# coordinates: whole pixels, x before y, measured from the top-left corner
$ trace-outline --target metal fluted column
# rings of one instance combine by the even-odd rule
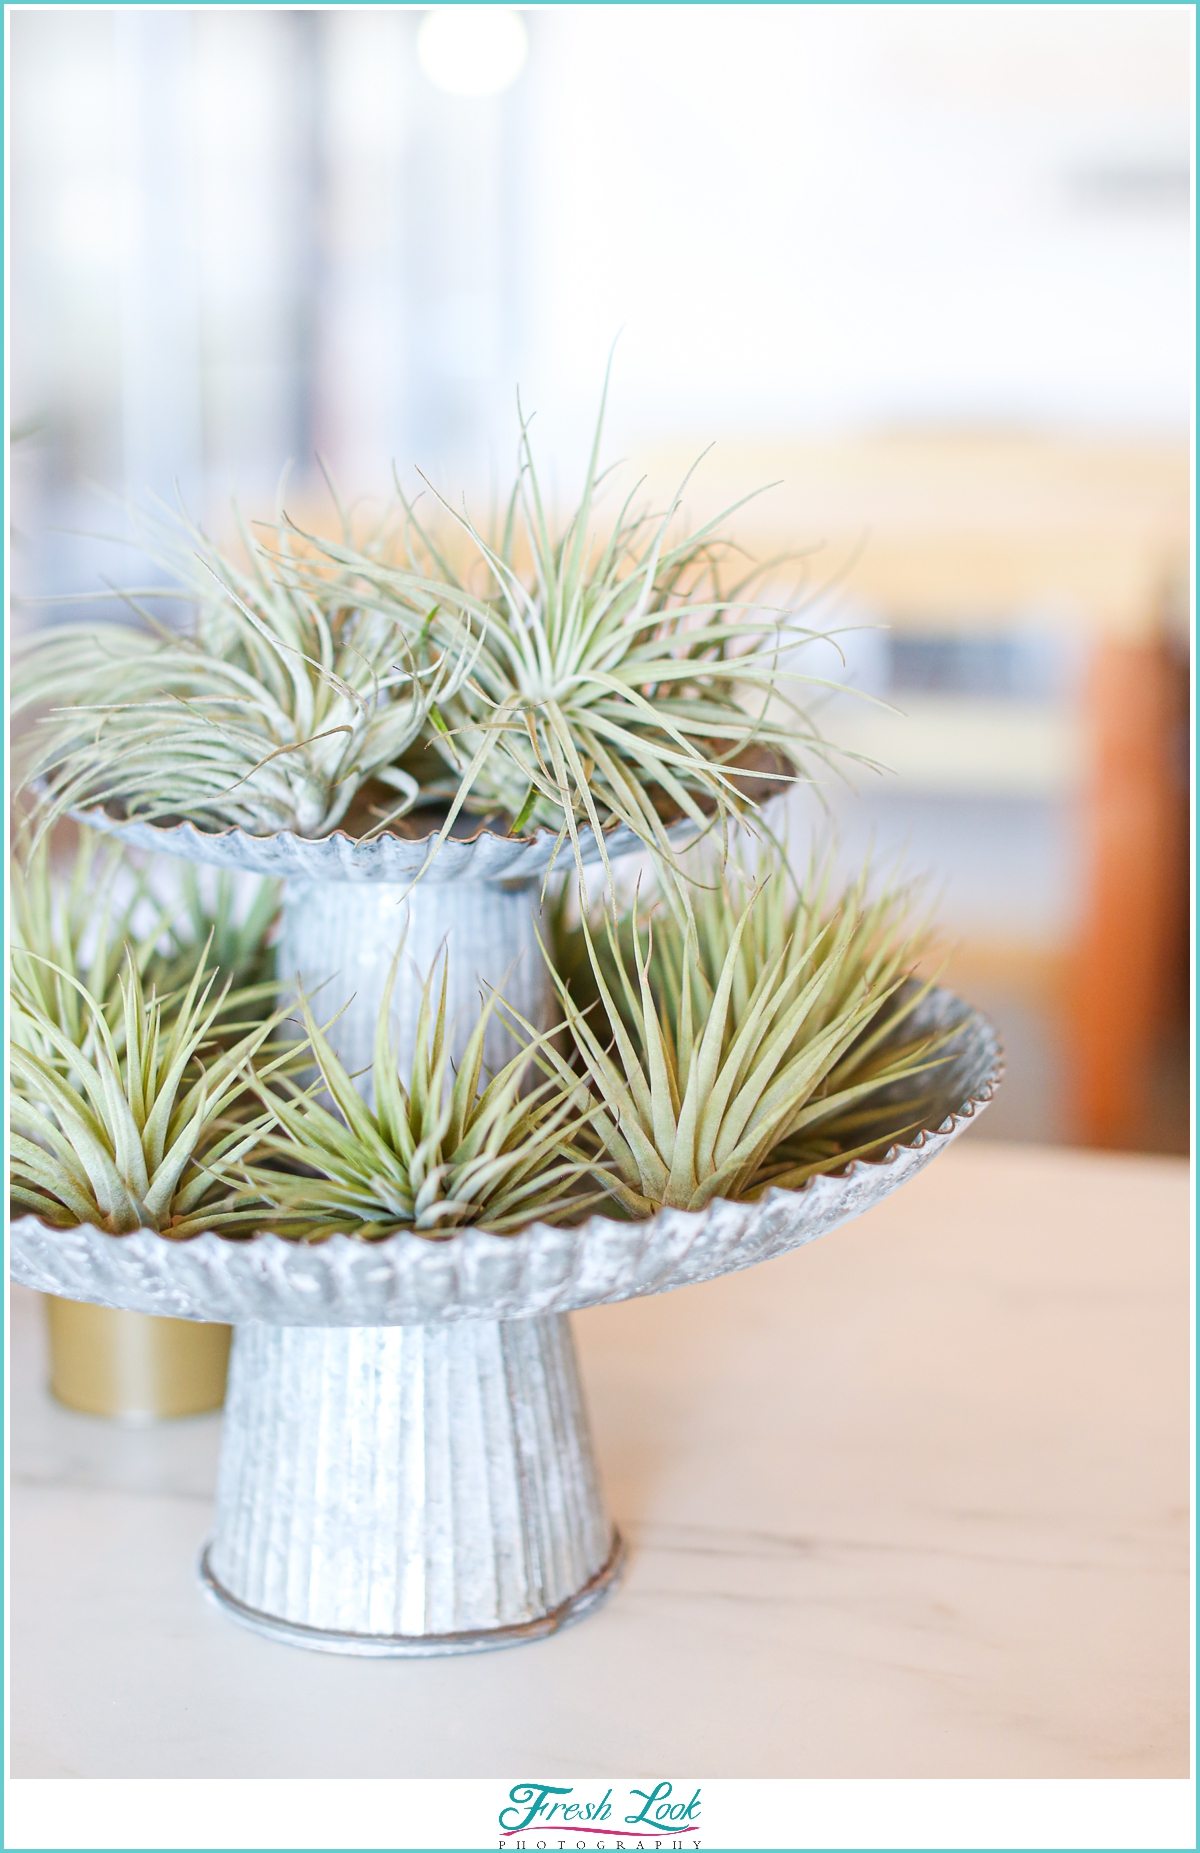
[[[413,889],[379,882],[327,882],[287,885],[276,970],[285,987],[299,977],[322,1024],[347,1005],[327,1034],[350,1073],[367,1069],[356,1085],[371,1099],[370,1067],[378,1012],[391,964],[402,938],[405,944],[392,1002],[392,1030],[403,1076],[411,1066],[422,983],[444,951],[448,959],[448,1003],[451,1057],[460,1055],[479,1015],[481,993],[493,986],[535,1027],[547,1027],[552,987],[538,943],[539,891],[537,884],[511,889],[484,883],[418,884]],[[495,1013],[486,1032],[485,1063],[494,1070],[513,1056],[519,1046]]]
[[[548,1632],[594,1607],[619,1567],[619,1548],[601,1501],[567,1318],[554,1315],[504,1322],[469,1321],[441,1326],[347,1329],[252,1326],[238,1328],[232,1357],[214,1535],[203,1564],[210,1590],[243,1622],[264,1632],[334,1652],[415,1655],[471,1651]]]

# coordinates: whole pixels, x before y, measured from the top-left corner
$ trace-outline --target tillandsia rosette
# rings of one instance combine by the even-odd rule
[[[544,825],[578,848],[578,832],[590,825],[603,847],[605,831],[620,822],[670,860],[669,821],[686,818],[703,830],[755,805],[755,796],[780,790],[831,751],[809,714],[789,692],[804,682],[829,685],[795,670],[796,648],[821,636],[795,611],[757,606],[754,593],[779,562],[757,567],[726,585],[726,566],[736,551],[719,533],[741,502],[690,534],[677,532],[684,485],[664,514],[638,511],[629,496],[603,539],[596,529],[603,401],[581,501],[561,531],[552,524],[534,462],[528,422],[522,421],[517,478],[499,535],[491,539],[443,504],[465,540],[468,562],[460,571],[405,497],[405,560],[305,537],[351,578],[362,604],[403,634],[416,662],[461,652],[470,638],[470,670],[432,704],[421,746],[442,759],[443,778],[424,787],[448,803],[443,838],[462,809],[504,814],[511,834]]]
[[[248,901],[222,876],[205,892],[192,869],[164,896],[160,877],[171,872],[128,857],[120,847],[83,829],[68,867],[55,865],[47,836],[13,869],[9,1015],[12,1194],[16,1204],[61,1227],[87,1222],[116,1234],[147,1226],[172,1236],[242,1228],[262,1215],[236,1200],[237,1188],[223,1173],[253,1145],[258,1107],[247,1078],[249,1064],[266,1073],[291,1066],[301,1052],[281,1033],[287,1012],[277,1008],[269,932],[279,904],[276,883],[257,883]]]
[[[320,839],[338,828],[359,839],[393,827],[431,837],[431,858],[466,812],[486,817],[499,835],[550,829],[580,857],[580,832],[594,830],[606,862],[606,834],[622,824],[670,860],[673,822],[717,831],[832,755],[800,691],[830,685],[797,669],[797,650],[827,634],[806,623],[803,605],[775,609],[762,602],[778,561],[749,568],[721,528],[741,503],[688,533],[680,493],[658,514],[634,506],[635,489],[610,520],[601,520],[603,399],[581,500],[564,526],[551,520],[523,418],[516,478],[504,518],[490,539],[443,503],[437,535],[403,495],[366,538],[342,509],[340,540],[305,533],[280,511],[272,539],[251,532],[235,509],[239,548],[224,552],[187,519],[142,518],[140,541],[174,583],[117,592],[126,610],[111,622],[49,626],[18,654],[15,688],[21,774],[38,795],[37,829],[66,812],[102,806],[118,817]],[[159,617],[164,598],[186,607],[177,626]]]
[[[80,995],[79,1033],[73,1036],[61,1027],[21,971],[50,962],[27,950],[15,964],[9,1005],[12,1025],[10,1117],[11,1192],[16,1203],[57,1226],[87,1223],[116,1235],[146,1228],[180,1239],[206,1230],[231,1231],[262,1221],[262,1208],[237,1200],[227,1174],[256,1142],[260,1121],[246,1111],[255,1104],[247,1067],[258,1056],[265,1077],[296,1060],[295,1043],[287,1043],[268,1060],[261,1059],[287,1011],[274,1011],[222,1046],[215,1029],[229,997],[229,983],[201,962],[182,996],[168,1001],[145,991],[135,958],[127,953],[117,979],[121,1016],[111,1026],[103,1002],[61,968],[52,968],[62,983]]]
[[[35,815],[42,829],[67,810],[106,805],[131,818],[187,818],[207,829],[239,826],[255,836],[286,830],[311,839],[337,827],[366,780],[390,789],[389,814],[401,815],[419,795],[415,780],[397,762],[421,735],[437,698],[449,699],[470,664],[465,640],[442,628],[439,647],[422,647],[419,665],[402,630],[352,597],[343,576],[327,571],[300,585],[293,571],[292,532],[281,519],[272,552],[238,518],[244,558],[240,564],[187,523],[153,522],[144,544],[175,577],[176,584],[119,593],[133,621],[51,626],[18,656],[14,711],[36,715],[19,744],[23,774],[42,799]],[[190,612],[178,630],[163,624],[150,607],[166,597],[184,601]]]
[[[447,1037],[446,966],[435,1002],[436,970],[423,983],[411,1072],[405,1085],[391,1040],[389,1015],[403,943],[394,960],[378,1018],[372,1070],[374,1108],[362,1098],[303,997],[299,1007],[320,1078],[305,1088],[285,1078],[256,1086],[269,1121],[243,1171],[250,1196],[270,1206],[272,1227],[280,1233],[315,1241],[339,1231],[374,1240],[406,1229],[435,1238],[469,1225],[500,1233],[513,1232],[536,1220],[576,1220],[600,1195],[580,1188],[590,1170],[574,1140],[586,1122],[589,1089],[578,1075],[553,1073],[533,1090],[524,1090],[532,1060],[546,1042],[516,1018],[528,1045],[481,1088],[485,1029],[496,999],[486,1002],[455,1074],[450,1067]]]
[[[9,1028],[30,1030],[36,1017],[54,1024],[75,1046],[86,1048],[94,1035],[94,1014],[97,1008],[117,1034],[124,1019],[119,975],[127,954],[143,980],[169,940],[169,908],[152,894],[145,871],[133,869],[120,846],[84,830],[67,879],[54,879],[50,839],[43,836],[26,860],[14,859],[11,875],[10,953],[14,980],[37,1010]]]
[[[148,968],[160,993],[178,993],[189,982],[200,963],[207,961],[230,981],[233,1004],[239,1009],[255,996],[275,997],[275,953],[270,937],[280,909],[280,883],[266,878],[252,883],[248,905],[242,903],[235,880],[228,871],[220,871],[207,889],[194,865],[184,862],[179,868],[177,896],[171,905],[169,933]]]
[[[81,1048],[89,1049],[96,1034],[92,1008],[96,1004],[119,1042],[124,1026],[121,974],[125,959],[131,960],[146,990],[154,990],[166,1022],[201,965],[216,969],[224,985],[218,1001],[217,1035],[231,1033],[230,1018],[274,999],[274,951],[268,939],[279,909],[279,884],[268,879],[253,884],[248,906],[238,895],[235,882],[224,872],[206,886],[193,866],[134,860],[120,846],[83,827],[66,879],[53,872],[51,839],[44,834],[24,859],[14,859],[10,889],[12,906],[10,940],[14,973],[41,1013]]]
[[[890,1091],[937,1064],[946,1033],[905,1035],[905,1025],[927,990],[911,978],[923,939],[907,925],[909,896],[902,890],[869,899],[866,872],[845,891],[832,895],[828,863],[797,886],[779,852],[770,852],[752,877],[728,866],[710,885],[690,891],[667,877],[664,903],[654,915],[634,905],[618,916],[604,905],[568,929],[560,917],[553,975],[573,1047],[570,1055],[551,1047],[545,1058],[557,1074],[587,1073],[596,1104],[579,1141],[594,1154],[596,1177],[634,1217],[648,1217],[663,1206],[699,1210],[715,1198],[751,1200],[772,1184],[794,1190],[816,1172],[837,1168],[918,1126],[920,1104],[907,1091],[903,1119]]]

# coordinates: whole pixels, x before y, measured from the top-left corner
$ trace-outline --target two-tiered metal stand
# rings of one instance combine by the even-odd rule
[[[924,1021],[955,1027],[925,1130],[896,1144],[881,1163],[861,1163],[750,1205],[718,1201],[700,1213],[666,1210],[641,1225],[594,1216],[576,1229],[536,1224],[512,1237],[469,1229],[436,1241],[405,1232],[370,1244],[340,1234],[309,1247],[266,1234],[239,1241],[208,1233],[182,1243],[145,1230],[118,1238],[89,1227],[58,1231],[27,1215],[12,1225],[12,1273],[19,1282],[68,1298],[235,1327],[213,1532],[200,1567],[208,1592],[245,1626],[301,1646],[368,1656],[462,1653],[536,1638],[579,1618],[602,1601],[620,1573],[624,1548],[607,1515],[599,1486],[567,1315],[572,1309],[668,1290],[776,1257],[856,1216],[923,1167],[992,1096],[1001,1068],[991,1026],[944,990],[924,1000]],[[365,844],[337,832],[322,841],[111,821],[96,821],[141,848],[285,879],[278,973],[319,992],[323,1019],[346,1003],[330,1038],[366,1093],[379,1000],[402,932],[406,951],[392,1006],[401,1062],[411,1058],[421,980],[445,947],[459,1049],[477,1018],[481,987],[496,986],[530,1022],[548,1021],[551,988],[536,936],[540,891],[553,837],[450,839],[415,886],[428,846],[389,835]],[[496,1019],[488,1059],[505,1060],[513,1047]],[[638,846],[620,832],[609,841],[610,858]],[[896,1125],[912,1119],[898,1090]]]

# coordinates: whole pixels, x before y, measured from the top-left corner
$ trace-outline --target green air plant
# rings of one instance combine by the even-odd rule
[[[770,1183],[795,1188],[816,1171],[833,1168],[909,1128],[877,1108],[880,1091],[910,1080],[938,1060],[939,1035],[901,1035],[923,991],[908,980],[922,939],[905,925],[907,895],[897,891],[869,900],[865,874],[843,894],[830,897],[828,869],[813,872],[797,894],[780,856],[753,880],[729,867],[722,881],[694,893],[669,883],[670,904],[651,917],[635,905],[620,919],[585,915],[556,956],[574,983],[552,969],[573,1046],[571,1058],[552,1048],[544,1059],[560,1074],[586,1072],[599,1105],[580,1138],[597,1157],[597,1177],[633,1216],[647,1217],[663,1206],[697,1210],[715,1198],[753,1199]],[[860,1123],[859,1115],[874,1101],[876,1120]]]
[[[280,520],[276,555],[250,536],[238,517],[247,564],[239,566],[184,520],[176,534],[164,522],[153,525],[147,544],[180,584],[119,594],[139,621],[57,626],[41,634],[21,655],[16,682],[16,711],[38,710],[39,722],[26,731],[24,774],[41,793],[41,829],[65,810],[105,804],[146,819],[185,817],[210,830],[239,825],[253,835],[289,830],[308,838],[322,837],[338,825],[365,780],[380,780],[397,794],[390,814],[400,815],[417,796],[416,782],[396,763],[420,736],[434,701],[449,697],[469,664],[450,625],[442,627],[439,646],[423,648],[419,669],[403,631],[350,596],[345,575],[326,572],[302,586],[276,562],[292,567],[290,531]],[[144,601],[182,598],[191,608],[190,623],[176,631],[161,624]]]
[[[723,563],[733,550],[718,534],[731,509],[682,538],[674,532],[683,489],[663,515],[633,511],[631,494],[603,540],[595,533],[603,402],[580,505],[559,533],[551,523],[534,463],[528,423],[522,420],[517,477],[500,535],[492,544],[464,516],[456,516],[475,570],[456,570],[403,496],[406,542],[404,564],[306,536],[357,583],[362,606],[393,623],[417,659],[463,651],[466,634],[472,638],[469,670],[431,706],[424,741],[449,768],[450,778],[426,789],[450,802],[439,843],[462,809],[506,813],[512,835],[542,824],[579,849],[579,830],[590,824],[600,836],[619,821],[670,859],[669,821],[679,816],[707,829],[750,806],[751,774],[776,791],[829,750],[806,713],[782,689],[786,682],[819,680],[798,676],[784,658],[820,634],[802,625],[797,612],[756,608],[752,594],[770,568],[759,566],[732,586],[723,584]]]
[[[146,989],[154,988],[166,1022],[202,964],[214,969],[226,984],[220,1009],[221,1034],[237,1033],[229,1017],[274,996],[274,954],[266,939],[280,905],[277,882],[260,881],[245,912],[238,908],[234,881],[224,871],[217,877],[211,902],[205,899],[196,869],[185,864],[178,899],[168,900],[155,890],[150,865],[136,865],[118,845],[82,826],[71,867],[58,877],[53,873],[49,837],[43,836],[25,858],[14,862],[12,877],[13,921],[10,944],[13,966],[40,1009],[76,1046],[91,1050],[95,1027],[87,999],[98,1003],[119,1045],[125,1027],[120,979],[124,955],[130,956]],[[33,1034],[36,1018],[25,1015],[22,1033]],[[48,1045],[38,1044],[47,1059],[61,1061]]]
[[[11,1058],[11,1192],[15,1202],[60,1228],[88,1223],[115,1235],[145,1227],[179,1239],[207,1230],[234,1230],[262,1218],[262,1210],[239,1201],[227,1177],[258,1137],[258,1122],[245,1111],[254,1102],[246,1069],[284,1019],[284,1010],[264,1018],[230,1047],[215,1046],[215,1027],[229,993],[202,962],[167,1020],[163,999],[145,992],[135,959],[127,953],[118,981],[121,1008],[120,1039],[110,1026],[102,1000],[59,967],[60,982],[78,990],[83,1034],[71,1036],[45,1007],[37,990],[15,973],[9,1004],[14,1030]],[[297,1058],[293,1044],[261,1064],[265,1078]],[[30,953],[23,964],[51,964]]]
[[[407,1228],[435,1238],[469,1224],[495,1232],[515,1231],[535,1219],[575,1218],[596,1197],[580,1195],[579,1181],[588,1168],[574,1145],[588,1089],[577,1075],[554,1076],[526,1094],[521,1085],[543,1040],[536,1037],[480,1090],[485,1028],[496,999],[488,1000],[453,1076],[448,1058],[445,967],[439,999],[434,1004],[434,972],[425,980],[418,1017],[414,1058],[407,1087],[401,1079],[390,1033],[390,1002],[400,956],[398,952],[380,1009],[373,1060],[374,1109],[362,1098],[303,998],[300,1008],[320,1077],[306,1089],[291,1081],[258,1090],[273,1123],[244,1172],[251,1191],[273,1207],[272,1227],[310,1241],[340,1230],[372,1240]],[[313,1096],[323,1086],[333,1110]]]
[[[248,907],[239,908],[237,884],[231,874],[223,870],[216,876],[211,897],[205,895],[196,866],[184,863],[181,870],[179,903],[172,917],[167,950],[149,968],[160,992],[180,990],[192,977],[199,964],[205,960],[235,987],[232,997],[236,1003],[248,988],[265,997],[274,987],[274,950],[267,938],[280,910],[280,883],[266,878],[254,885]]]
[[[40,1018],[52,1022],[76,1047],[89,1047],[94,1017],[90,1005],[98,1005],[116,1034],[124,1020],[119,976],[127,949],[143,979],[156,960],[169,926],[169,909],[152,896],[145,875],[126,862],[121,846],[84,829],[67,878],[54,878],[49,839],[43,836],[27,859],[14,861],[10,889],[12,904],[10,947],[14,978],[19,977],[37,1008],[12,1027],[32,1035]],[[38,1040],[35,1046],[54,1060],[51,1046]]]

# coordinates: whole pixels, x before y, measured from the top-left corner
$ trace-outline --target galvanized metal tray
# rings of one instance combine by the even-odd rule
[[[769,1190],[758,1203],[714,1202],[699,1213],[669,1209],[640,1224],[598,1215],[571,1229],[535,1223],[517,1235],[497,1235],[471,1228],[439,1240],[404,1232],[373,1243],[338,1234],[316,1244],[299,1244],[268,1233],[239,1241],[208,1232],[181,1243],[147,1230],[117,1237],[90,1226],[55,1230],[29,1214],[12,1222],[12,1278],[43,1291],[116,1307],[194,1320],[304,1326],[398,1326],[480,1319],[501,1320],[559,1312],[666,1291],[768,1260],[827,1233],[880,1201],[926,1165],[987,1106],[1000,1080],[1003,1060],[994,1028],[946,990],[931,991],[910,1022],[916,1027],[954,1027],[954,1037],[935,1083],[936,1098],[923,1129],[899,1139],[879,1161],[855,1160],[841,1172],[814,1177],[799,1191]],[[905,1088],[892,1090],[897,1126],[905,1122]]]
[[[543,825],[521,837],[501,835],[481,824],[469,836],[451,835],[429,859],[436,832],[416,839],[386,831],[367,841],[337,829],[321,839],[302,838],[288,829],[257,837],[238,827],[208,831],[187,820],[165,823],[119,817],[102,807],[71,813],[78,820],[144,851],[170,855],[230,870],[243,870],[299,883],[346,882],[408,883],[420,877],[422,884],[443,885],[450,883],[528,884],[543,878],[555,859],[565,872],[575,856],[570,842]],[[603,836],[609,860],[644,850],[645,844],[622,824]],[[586,866],[600,863],[602,850],[591,827],[579,830],[580,857]],[[697,835],[696,825],[686,819],[672,825],[667,834],[673,844],[682,845]]]

